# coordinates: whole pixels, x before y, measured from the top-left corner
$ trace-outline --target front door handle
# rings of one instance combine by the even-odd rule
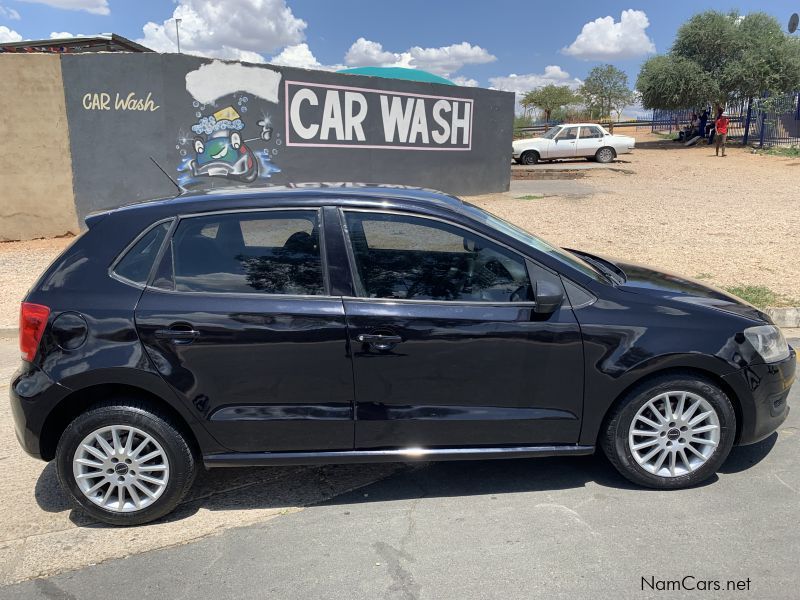
[[[388,350],[392,348],[403,341],[399,335],[383,334],[359,334],[356,338],[358,342],[369,344],[380,350]]]

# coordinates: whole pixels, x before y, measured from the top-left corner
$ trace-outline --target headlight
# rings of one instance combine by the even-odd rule
[[[771,325],[764,325],[745,329],[743,333],[747,339],[766,363],[777,362],[788,358],[790,354],[789,346],[778,327]]]

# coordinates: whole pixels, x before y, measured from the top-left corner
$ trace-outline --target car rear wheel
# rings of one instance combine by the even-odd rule
[[[170,420],[133,400],[97,405],[72,421],[61,437],[56,454],[56,462],[59,481],[74,503],[98,521],[116,525],[138,525],[160,518],[173,510],[183,497],[193,481],[196,470],[194,457],[186,438]]]
[[[616,156],[615,152],[611,147],[605,147],[598,150],[595,155],[595,160],[600,163],[609,163],[613,161]]]
[[[631,391],[615,409],[609,417],[601,444],[608,458],[621,474],[634,483],[658,489],[679,489],[693,486],[713,476],[727,457],[733,444],[736,428],[735,412],[729,398],[721,389],[705,378],[687,375],[683,376],[669,376],[651,380]]]
[[[521,164],[528,165],[532,165],[536,164],[539,160],[539,154],[535,151],[527,151],[522,154],[520,158]]]

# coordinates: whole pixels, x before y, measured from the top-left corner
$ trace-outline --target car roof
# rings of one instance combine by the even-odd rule
[[[410,205],[461,212],[464,203],[454,196],[434,190],[424,188],[393,185],[348,183],[304,183],[285,186],[266,186],[262,187],[244,186],[196,191],[185,191],[175,196],[132,203],[113,209],[92,213],[86,217],[86,225],[110,215],[136,213],[137,217],[149,212],[155,215],[203,213],[228,210],[290,206],[297,207],[312,207],[330,204],[354,204],[392,208]]]

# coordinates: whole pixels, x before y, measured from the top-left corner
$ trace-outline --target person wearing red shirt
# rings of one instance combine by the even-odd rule
[[[722,157],[726,155],[725,153],[729,120],[721,110],[715,123],[716,135],[716,155],[720,156],[720,147],[722,150]]]

